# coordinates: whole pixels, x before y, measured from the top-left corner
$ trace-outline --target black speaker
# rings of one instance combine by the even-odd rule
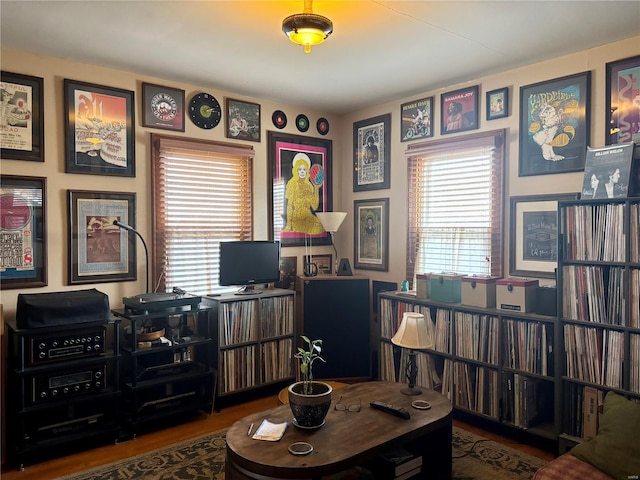
[[[109,300],[107,295],[95,289],[59,292],[36,294],[19,294],[17,302],[16,321],[18,328],[25,329],[56,325],[62,325],[85,322],[106,322],[109,318]]]

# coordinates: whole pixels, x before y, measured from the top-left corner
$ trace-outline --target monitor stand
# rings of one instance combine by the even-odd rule
[[[244,286],[234,293],[234,295],[250,295],[261,294],[263,290],[259,290],[255,288],[255,285],[244,285]]]

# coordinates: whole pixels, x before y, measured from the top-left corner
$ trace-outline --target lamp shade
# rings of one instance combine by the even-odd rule
[[[344,220],[348,212],[317,212],[316,215],[323,227],[325,231],[333,233],[337,232]]]
[[[400,325],[395,335],[392,337],[391,342],[396,345],[408,349],[425,349],[433,347],[433,343],[427,327],[424,315],[416,312],[405,312]]]

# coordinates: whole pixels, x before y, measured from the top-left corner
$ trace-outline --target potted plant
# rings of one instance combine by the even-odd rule
[[[300,371],[302,375],[302,380],[290,385],[288,389],[289,403],[294,419],[294,424],[300,428],[313,429],[318,428],[323,425],[331,403],[332,387],[326,383],[313,380],[313,373],[312,369],[314,361],[326,362],[320,355],[322,348],[322,339],[312,340],[302,334],[301,337],[306,344],[306,349],[298,346],[298,351],[294,355],[300,362]]]

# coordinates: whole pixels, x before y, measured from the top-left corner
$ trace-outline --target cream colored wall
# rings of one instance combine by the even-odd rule
[[[590,146],[597,147],[605,145],[605,93],[606,63],[640,54],[640,36],[498,74],[451,85],[437,90],[426,89],[423,93],[382,104],[375,105],[344,117],[344,132],[342,157],[347,160],[352,154],[352,123],[383,114],[391,113],[391,189],[360,192],[352,192],[352,163],[346,161],[342,164],[343,188],[342,192],[343,208],[351,213],[344,222],[349,223],[349,228],[343,228],[335,236],[342,256],[350,256],[353,265],[354,246],[353,241],[353,201],[358,200],[390,197],[389,239],[389,272],[358,270],[353,271],[378,280],[399,282],[404,279],[406,270],[407,190],[407,167],[404,152],[411,142],[400,142],[400,105],[408,101],[434,95],[434,137],[427,140],[438,140],[443,138],[440,134],[440,94],[474,85],[479,85],[479,130],[445,135],[446,139],[454,140],[456,136],[483,131],[506,129],[508,138],[506,172],[505,215],[505,242],[504,273],[508,276],[509,254],[509,196],[581,192],[582,172],[522,177],[518,177],[519,93],[520,87],[591,70],[591,135]],[[486,122],[485,92],[504,87],[510,87],[510,116]],[[540,283],[550,283],[545,279]]]
[[[1,70],[44,78],[45,147],[45,163],[8,160],[0,161],[0,172],[4,175],[20,175],[47,177],[47,221],[48,287],[0,291],[0,297],[7,317],[14,317],[18,293],[37,293],[96,288],[108,295],[113,308],[120,307],[122,296],[129,296],[144,292],[146,287],[144,253],[141,243],[137,240],[138,269],[136,282],[123,282],[71,285],[67,283],[68,243],[67,189],[80,190],[130,192],[137,192],[137,228],[150,246],[151,238],[151,198],[150,133],[155,133],[203,139],[242,143],[225,137],[223,122],[211,130],[198,129],[187,117],[185,121],[186,129],[184,133],[142,127],[141,82],[148,82],[184,89],[187,102],[195,92],[205,91],[213,94],[224,108],[224,98],[229,97],[259,103],[261,107],[261,143],[245,142],[254,147],[254,218],[256,239],[268,239],[267,206],[267,130],[333,140],[333,165],[341,165],[340,121],[338,117],[290,105],[285,105],[242,96],[208,87],[166,81],[161,79],[7,49],[1,49]],[[64,78],[135,91],[135,141],[136,178],[65,173],[63,82]],[[271,115],[277,108],[287,113],[288,125],[279,131],[272,124]],[[312,126],[304,135],[295,128],[295,117],[301,113],[307,114]],[[321,115],[329,120],[331,130],[324,138],[315,132],[315,123]],[[304,248],[288,247],[282,255],[298,257],[298,272],[302,273],[302,259]],[[334,176],[334,203],[340,205],[341,176]],[[330,246],[314,247],[314,253],[334,253]]]
[[[137,192],[137,227],[146,239],[151,239],[150,167],[149,136],[151,132],[173,134],[166,131],[141,127],[141,81],[149,82],[185,89],[187,101],[197,91],[211,92],[221,103],[226,96],[261,103],[262,127],[262,142],[248,142],[255,148],[254,215],[257,239],[267,238],[267,130],[275,130],[271,122],[271,113],[277,109],[284,110],[290,120],[283,132],[298,134],[293,121],[298,113],[305,113],[313,124],[307,136],[315,136],[312,130],[317,118],[324,116],[329,120],[331,128],[326,138],[333,140],[333,209],[350,212],[335,239],[340,257],[349,257],[353,268],[353,201],[363,199],[390,198],[390,219],[389,272],[353,270],[358,273],[380,280],[401,282],[405,275],[406,226],[406,163],[404,152],[408,144],[400,142],[400,104],[410,100],[433,95],[435,99],[434,114],[435,119],[433,140],[440,138],[440,94],[467,86],[479,85],[480,131],[507,129],[508,143],[505,204],[509,205],[508,196],[579,192],[582,176],[581,172],[527,177],[518,177],[519,90],[521,86],[592,70],[591,131],[591,146],[602,146],[604,142],[605,102],[605,63],[640,54],[640,36],[593,49],[435,90],[430,90],[391,102],[378,104],[342,117],[242,96],[202,86],[179,84],[155,78],[6,49],[1,49],[1,70],[43,77],[45,100],[45,163],[4,160],[0,163],[1,174],[27,175],[47,177],[48,253],[48,287],[22,290],[25,294],[94,287],[108,294],[113,306],[120,306],[119,298],[143,292],[145,287],[145,266],[143,260],[138,262],[138,281],[68,286],[67,279],[68,252],[66,201],[66,189]],[[136,178],[128,178],[64,173],[63,78],[66,78],[135,91],[136,109]],[[353,193],[352,188],[352,122],[391,112],[391,189]],[[491,121],[485,121],[485,92],[506,86],[510,87],[510,117]],[[210,131],[200,130],[186,119],[186,131],[175,135],[232,142],[224,136],[222,124]],[[0,291],[7,316],[14,316],[18,290]],[[302,272],[303,248],[287,247],[282,255],[298,257],[298,273]],[[505,212],[505,272],[508,272],[508,212]],[[313,253],[333,253],[331,247],[313,247]],[[145,257],[142,246],[137,242],[138,259]],[[445,136],[452,140],[461,133]]]

